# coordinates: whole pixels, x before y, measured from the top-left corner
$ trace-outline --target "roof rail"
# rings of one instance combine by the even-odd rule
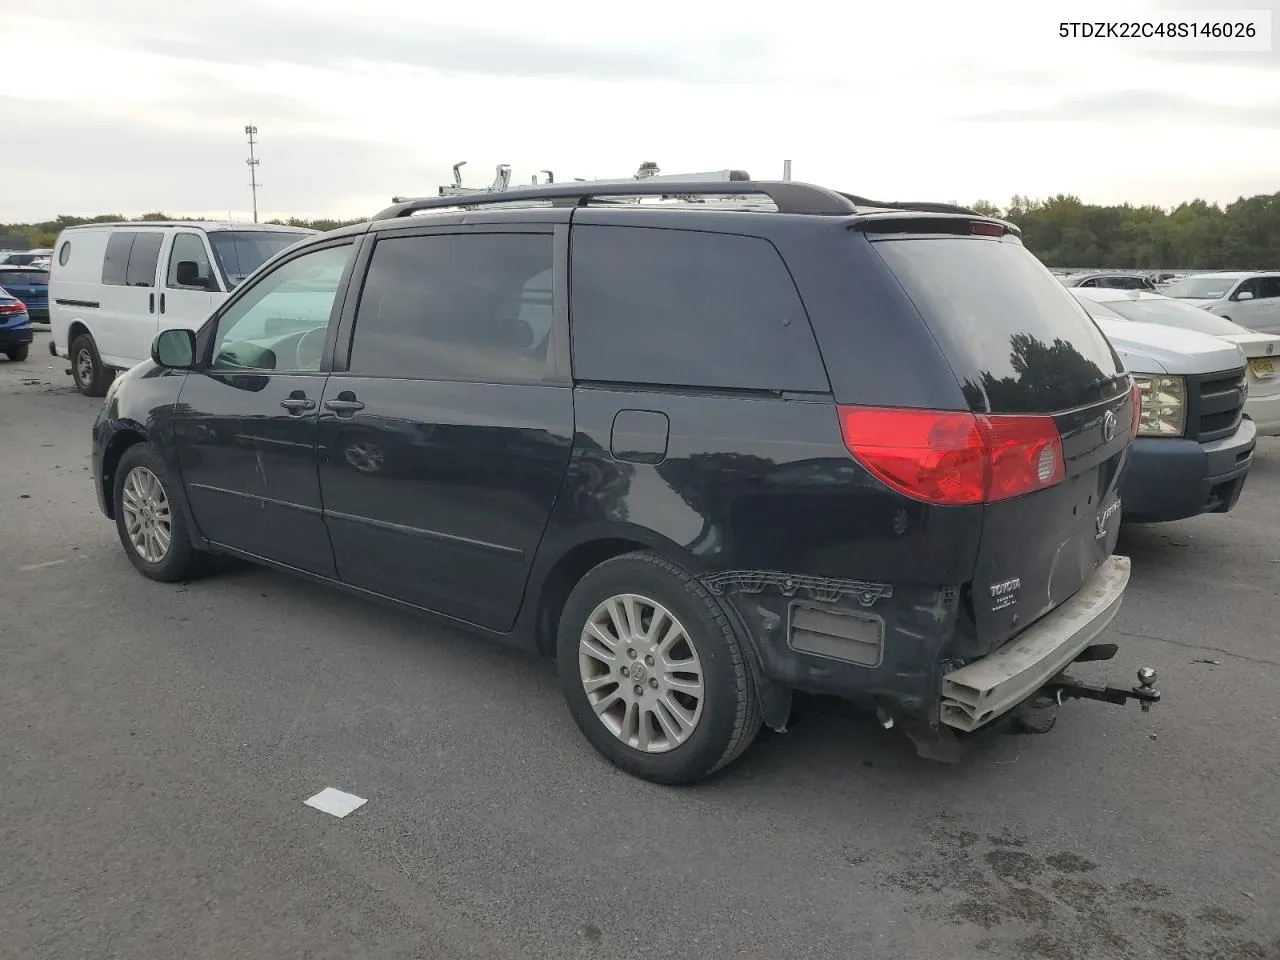
[[[920,201],[879,201],[843,192],[840,194],[860,207],[864,207],[935,213],[955,213],[979,216],[984,216],[974,209],[957,205],[936,202]]]
[[[695,175],[691,177],[652,175],[638,179],[561,183],[450,196],[428,197],[405,200],[383,210],[373,217],[374,221],[404,217],[423,210],[548,201],[556,205],[582,205],[593,198],[630,197],[764,196],[775,204],[778,212],[834,216],[858,213],[854,202],[846,196],[822,187],[795,181],[751,181],[745,171],[723,171],[716,174]]]

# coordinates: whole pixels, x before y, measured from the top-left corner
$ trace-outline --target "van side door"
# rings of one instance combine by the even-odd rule
[[[347,584],[497,631],[510,630],[519,611],[530,569],[568,466],[574,435],[573,395],[568,380],[565,248],[568,226],[536,221],[526,224],[413,227],[374,235],[359,299],[338,338],[350,355],[337,354],[320,408],[319,461],[324,514],[340,577]],[[570,211],[553,211],[550,216],[566,220]]]
[[[150,348],[158,329],[157,294],[156,288],[159,257],[165,236],[164,229],[131,229],[111,231],[106,247],[101,276],[102,287],[98,322],[94,333],[100,355],[107,365],[125,368],[132,366],[150,356]]]
[[[220,287],[212,266],[212,260],[204,233],[179,229],[171,234],[164,253],[159,305],[162,329],[177,328],[198,329],[210,315],[219,297]]]
[[[1258,288],[1254,305],[1254,313],[1250,327],[1259,332],[1273,334],[1280,333],[1280,274],[1254,278]]]

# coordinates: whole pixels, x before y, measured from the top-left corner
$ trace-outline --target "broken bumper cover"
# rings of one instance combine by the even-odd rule
[[[1118,613],[1130,575],[1130,559],[1114,555],[1106,559],[1086,584],[1074,596],[996,651],[942,676],[940,721],[945,725],[963,731],[973,731],[1001,717],[1038,692],[1069,665],[1104,631]]]

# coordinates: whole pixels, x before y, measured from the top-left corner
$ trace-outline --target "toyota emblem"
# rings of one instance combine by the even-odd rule
[[[1117,431],[1117,419],[1112,411],[1107,411],[1104,415],[1103,419],[1102,430],[1104,442],[1110,442],[1115,438]]]

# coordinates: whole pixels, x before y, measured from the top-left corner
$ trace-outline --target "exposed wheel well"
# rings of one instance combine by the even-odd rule
[[[566,553],[555,565],[548,574],[542,588],[536,625],[536,637],[539,652],[546,656],[554,655],[561,612],[570,593],[585,574],[599,564],[616,556],[648,548],[645,544],[623,538],[610,538],[581,544]]]
[[[92,336],[86,325],[79,321],[75,321],[69,327],[67,335],[67,341],[66,348],[69,355],[70,347],[76,338],[82,334]]]
[[[144,441],[145,437],[135,431],[122,430],[113,437],[104,452],[103,458],[101,483],[103,484],[104,498],[108,517],[114,520],[114,510],[113,495],[115,470],[124,453],[131,447]]]

